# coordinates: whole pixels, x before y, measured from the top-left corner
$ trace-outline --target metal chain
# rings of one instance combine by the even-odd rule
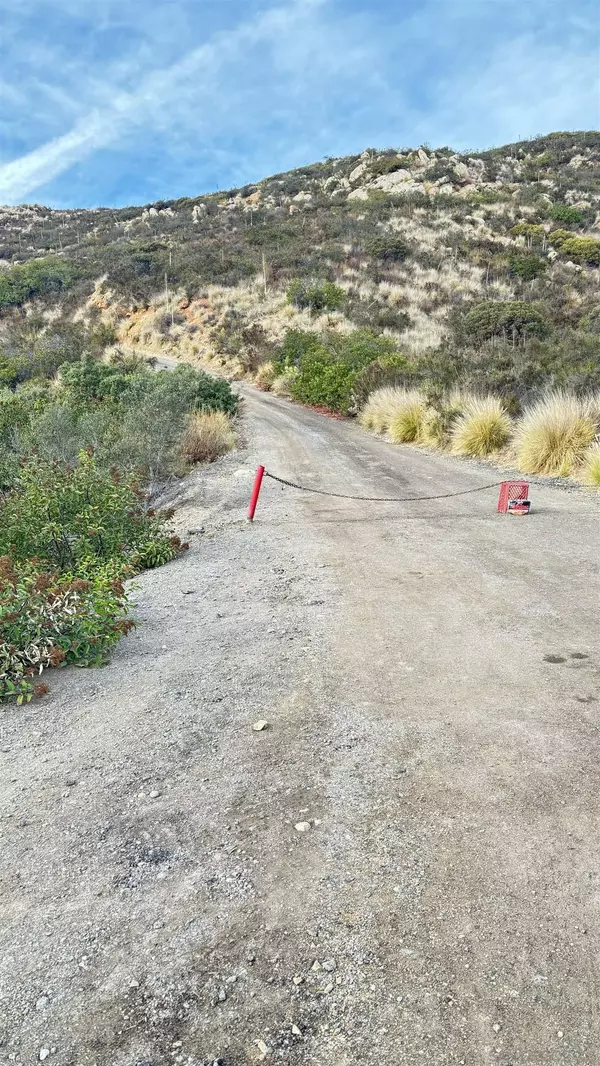
[[[499,487],[503,482],[494,483],[457,492],[426,496],[396,497],[373,497],[343,494],[309,487],[278,477],[265,470],[263,475],[285,486],[295,488],[303,491],[330,497],[366,502],[399,502],[422,501],[444,499],[478,492]]]

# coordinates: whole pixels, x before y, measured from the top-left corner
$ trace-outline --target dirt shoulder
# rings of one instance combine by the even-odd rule
[[[253,527],[243,520],[253,470],[259,458],[279,474],[316,485],[384,495],[457,490],[492,480],[489,469],[389,447],[354,428],[245,389],[249,448],[190,478],[182,488],[178,521],[183,530],[197,529],[189,555],[136,581],[137,615],[142,623],[102,670],[56,672],[49,697],[28,707],[5,710],[0,721],[2,882],[0,1062],[34,1063],[44,1048],[56,1066],[154,1066],[222,1060],[225,1066],[281,1061],[304,1066],[488,1064],[594,1066],[598,1060],[598,757],[597,540],[599,507],[591,495],[536,488],[533,514],[524,520],[495,516],[493,493],[416,505],[369,505],[301,495],[267,482]],[[270,723],[261,733],[251,728],[259,718]]]

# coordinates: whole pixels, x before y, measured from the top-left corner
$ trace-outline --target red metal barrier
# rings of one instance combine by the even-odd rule
[[[252,521],[254,517],[260,491],[263,477],[266,468],[260,464],[257,469],[248,510],[248,520]]]
[[[529,483],[522,481],[507,481],[501,483],[500,491],[497,510],[501,513],[507,513],[509,509],[509,501],[516,500],[528,500]]]

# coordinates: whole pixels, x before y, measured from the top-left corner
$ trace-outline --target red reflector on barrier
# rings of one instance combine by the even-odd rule
[[[508,513],[518,515],[524,515],[529,513],[530,509],[530,501],[528,500],[511,499],[508,503]]]

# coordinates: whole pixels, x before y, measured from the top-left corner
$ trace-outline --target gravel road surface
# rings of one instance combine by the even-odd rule
[[[352,502],[301,493],[266,480],[253,526],[243,517],[257,460],[279,475],[333,491],[388,496],[453,492],[498,480],[491,468],[390,446],[351,426],[243,387],[247,446],[175,488],[178,529],[193,530],[189,554],[136,580],[138,629],[122,643],[107,668],[49,673],[50,695],[24,708],[5,708],[0,719],[0,1063],[105,1066],[285,1063],[296,1066],[596,1066],[600,1061],[599,983],[600,787],[598,596],[599,502],[590,494],[545,485],[532,487],[533,514],[525,518],[497,516],[495,490],[444,500],[395,504]]]

